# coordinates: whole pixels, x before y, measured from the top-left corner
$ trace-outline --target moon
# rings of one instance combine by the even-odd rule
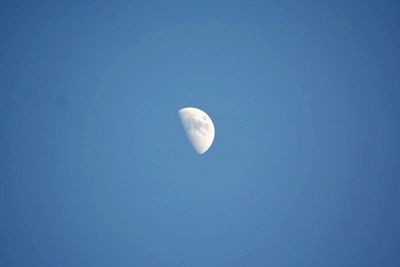
[[[194,149],[198,154],[202,154],[206,152],[211,146],[213,142],[215,134],[215,128],[213,123],[211,119],[208,114],[201,110],[197,108],[190,107],[186,107],[179,110],[179,116],[186,134]]]

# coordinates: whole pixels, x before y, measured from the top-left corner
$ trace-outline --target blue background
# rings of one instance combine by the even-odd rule
[[[0,12],[0,266],[359,266],[400,266],[400,122],[399,118],[400,106],[400,5],[398,1],[176,1],[94,1],[2,1]],[[197,155],[191,147],[181,126],[177,111],[186,105],[201,108],[211,116],[216,127],[216,137],[213,145],[205,155]]]

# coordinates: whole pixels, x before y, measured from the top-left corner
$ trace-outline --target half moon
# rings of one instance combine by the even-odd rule
[[[193,147],[198,154],[202,154],[206,152],[211,146],[213,142],[215,134],[215,130],[214,125],[210,117],[203,111],[199,109],[191,107],[187,107],[179,110],[179,114],[182,124],[187,136]]]

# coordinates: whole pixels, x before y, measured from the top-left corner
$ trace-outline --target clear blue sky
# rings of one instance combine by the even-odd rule
[[[0,10],[0,266],[84,266],[197,267],[332,266],[400,266],[400,34],[400,5],[397,1],[79,1],[4,1]],[[185,136],[176,111],[185,106],[199,107],[211,116],[217,129],[214,144],[205,155],[196,155]]]

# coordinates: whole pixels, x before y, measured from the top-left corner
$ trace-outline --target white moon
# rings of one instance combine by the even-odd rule
[[[215,130],[214,125],[212,121],[208,115],[203,111],[199,109],[191,107],[187,107],[179,110],[179,115],[187,136],[196,152],[200,154],[204,153],[209,149],[213,142],[215,134]]]

